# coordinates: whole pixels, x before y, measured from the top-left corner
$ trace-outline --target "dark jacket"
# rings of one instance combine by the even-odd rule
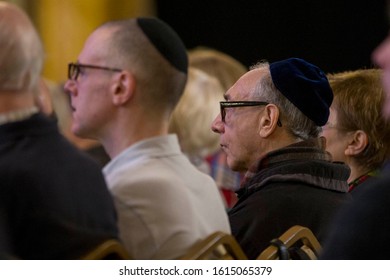
[[[27,120],[1,125],[0,131],[0,217],[3,227],[2,233],[7,240],[8,255],[22,259],[76,259],[103,240],[110,238],[117,238],[116,214],[112,200],[105,183],[104,178],[98,165],[68,142],[58,131],[56,123],[37,113]]]
[[[333,223],[331,232],[329,236],[323,244],[323,250],[320,259],[343,260],[390,260],[390,244],[389,240],[390,232],[390,171],[388,168],[382,175],[368,182],[366,186],[354,197],[354,201],[342,208],[342,209]]]
[[[249,258],[254,259],[267,247],[272,239],[278,237],[293,225],[299,225],[307,227],[312,230],[321,243],[327,234],[329,224],[334,214],[343,203],[349,199],[347,180],[350,170],[345,164],[330,163],[330,155],[324,151],[324,145],[323,140],[314,139],[310,141],[300,142],[270,153],[259,160],[254,169],[248,172],[240,190],[237,192],[239,199],[237,203],[229,213],[229,217],[233,234],[236,238]]]
[[[376,173],[373,172],[373,175],[369,175],[367,174],[362,176],[351,183],[349,183],[349,193],[350,191],[352,197],[354,197],[358,195],[366,189],[372,187],[373,183],[378,180],[379,171],[374,172]]]

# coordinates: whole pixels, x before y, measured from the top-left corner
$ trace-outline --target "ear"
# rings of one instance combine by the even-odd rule
[[[112,100],[114,104],[115,105],[119,106],[124,104],[130,100],[133,96],[135,91],[135,84],[136,86],[135,78],[133,74],[127,71],[123,71],[116,76],[113,83],[111,88],[112,96]]]
[[[353,156],[361,153],[364,151],[368,144],[368,138],[367,134],[363,131],[361,130],[357,130],[349,137],[351,137],[349,141],[344,153],[348,156]]]
[[[260,117],[259,128],[259,135],[264,138],[265,138],[272,134],[275,129],[276,129],[278,120],[279,120],[279,108],[273,104],[268,104],[264,109],[264,110]]]

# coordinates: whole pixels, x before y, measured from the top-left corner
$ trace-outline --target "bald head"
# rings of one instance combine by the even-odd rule
[[[0,91],[10,91],[31,90],[35,88],[38,84],[43,62],[43,48],[39,37],[33,25],[25,12],[15,5],[10,3],[0,2]]]

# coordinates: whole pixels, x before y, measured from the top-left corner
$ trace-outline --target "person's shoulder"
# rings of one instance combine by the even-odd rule
[[[156,190],[168,192],[169,191],[177,186],[175,176],[168,172],[163,172],[166,170],[155,169],[151,166],[142,166],[142,165],[137,168],[133,167],[129,169],[124,168],[113,173],[106,177],[110,188],[113,192],[122,192],[143,193],[152,192]]]
[[[390,187],[389,189],[390,181],[390,172],[384,172],[383,174],[378,177],[376,177],[371,180],[367,182],[362,186],[361,185],[362,189],[354,198],[356,200],[366,200],[381,201],[385,200],[390,197]]]

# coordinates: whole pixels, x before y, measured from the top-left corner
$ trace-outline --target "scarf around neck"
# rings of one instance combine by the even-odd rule
[[[266,174],[260,178],[265,182],[255,182],[263,185],[271,176],[272,178],[285,176],[286,179],[291,178],[294,180],[301,178],[305,175],[288,173],[286,174],[279,174],[280,169],[290,161],[304,163],[312,161],[323,162],[332,166],[337,163],[332,163],[332,158],[330,153],[325,150],[326,141],[324,137],[317,138],[313,138],[295,143],[277,150],[272,151],[264,154],[249,168],[241,182],[240,189],[237,193],[241,192],[250,185],[252,179],[258,179],[260,171]],[[344,164],[339,164],[336,166],[340,166],[339,175],[335,180],[337,183],[336,189],[346,193],[348,188],[347,179],[349,175],[349,168]],[[276,171],[272,170],[274,166]]]

